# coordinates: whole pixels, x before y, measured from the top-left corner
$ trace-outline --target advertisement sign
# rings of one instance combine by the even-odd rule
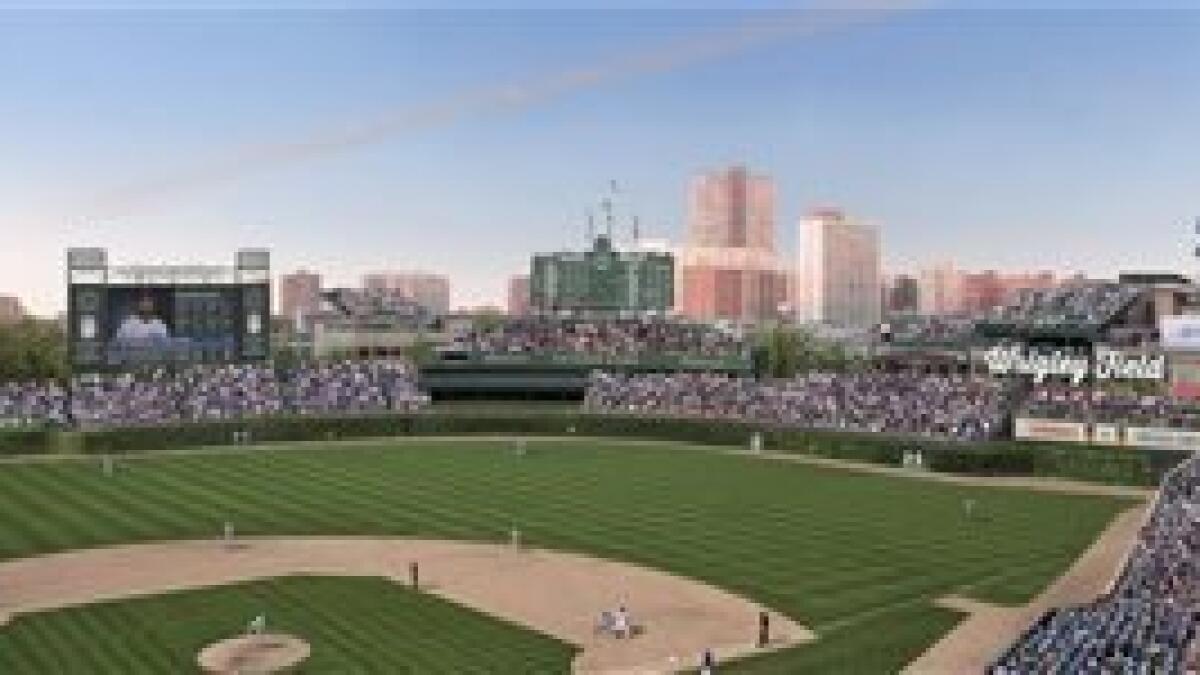
[[[1015,422],[1015,437],[1024,439],[1053,441],[1088,442],[1088,432],[1087,425],[1083,423],[1031,418],[1017,418]]]
[[[1187,315],[1183,316],[1162,316],[1159,323],[1161,344],[1165,350],[1200,351],[1200,315]]]
[[[1196,353],[1177,352],[1170,355],[1170,381],[1171,393],[1174,397],[1195,399],[1200,398],[1200,352]]]
[[[1178,429],[1139,427],[1126,427],[1116,424],[1100,423],[1090,426],[1084,423],[1032,418],[1017,418],[1014,423],[1014,436],[1019,439],[1083,443],[1088,442],[1105,445],[1123,445],[1140,447],[1192,451],[1200,449],[1200,432]]]
[[[1153,447],[1169,449],[1190,450],[1200,448],[1200,431],[1189,431],[1172,429],[1129,427],[1126,431],[1126,442],[1130,445],[1142,447]]]
[[[1095,424],[1093,428],[1092,441],[1097,444],[1112,445],[1122,445],[1121,435],[1119,426],[1114,424]]]

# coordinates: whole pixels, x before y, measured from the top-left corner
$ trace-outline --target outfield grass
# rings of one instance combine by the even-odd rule
[[[104,477],[95,462],[19,464],[0,466],[0,557],[134,541],[218,536],[223,521],[233,520],[241,534],[381,534],[503,541],[515,525],[531,545],[582,551],[640,563],[702,579],[760,601],[817,630],[822,640],[767,661],[781,673],[810,662],[876,672],[882,664],[900,665],[952,625],[952,614],[929,607],[928,600],[953,592],[1002,603],[1025,602],[1063,570],[1126,503],[1114,499],[959,486],[854,473],[729,455],[680,446],[608,444],[603,441],[530,441],[530,453],[518,458],[506,444],[483,441],[417,440],[376,447],[318,447],[147,458],[126,462],[116,476]],[[976,500],[975,518],[964,517],[962,501]],[[881,630],[879,617],[893,617],[890,630]]]
[[[568,672],[576,648],[568,644],[381,579],[294,576],[94,605],[20,617],[0,632],[0,672],[12,675],[47,673],[181,674],[201,672],[196,663],[198,651],[213,641],[238,634],[251,618],[266,611],[270,630],[304,637],[313,650],[298,672],[313,673],[530,673]]]

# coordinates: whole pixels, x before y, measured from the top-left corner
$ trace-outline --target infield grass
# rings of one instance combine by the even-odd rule
[[[195,661],[202,648],[215,641],[240,634],[250,619],[265,612],[270,631],[294,634],[308,641],[313,651],[295,672],[310,673],[526,673],[567,672],[575,652],[572,645],[403,587],[385,579],[293,576],[66,609],[21,617],[0,632],[0,672],[16,675],[47,673],[181,674],[202,672]]]

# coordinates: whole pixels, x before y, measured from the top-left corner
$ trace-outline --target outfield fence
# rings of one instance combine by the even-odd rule
[[[905,453],[920,452],[926,469],[941,472],[980,475],[1061,477],[1100,483],[1145,486],[1156,486],[1164,473],[1187,456],[1186,451],[1015,440],[968,442],[883,434],[800,429],[727,420],[613,415],[531,409],[526,411],[473,409],[419,413],[352,416],[263,417],[178,425],[78,431],[40,429],[0,431],[0,455],[49,454],[101,454],[139,452],[244,443],[292,442],[399,436],[466,435],[569,435],[649,439],[748,448],[751,434],[761,432],[765,451],[803,454],[901,467]]]

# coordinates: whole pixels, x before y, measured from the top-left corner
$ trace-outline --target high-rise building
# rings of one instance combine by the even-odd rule
[[[962,274],[960,281],[960,301],[959,311],[970,313],[982,313],[1012,301],[1020,290],[1024,290],[1053,288],[1056,283],[1054,273],[1047,271],[1035,273],[1001,274],[992,269],[983,272]]]
[[[689,187],[687,201],[687,240],[680,257],[677,308],[684,315],[697,320],[729,320],[751,322],[774,317],[788,298],[788,281],[775,256],[775,189],[770,177],[751,174],[743,165],[695,176]]]
[[[1020,291],[1035,289],[1049,289],[1057,286],[1058,282],[1054,273],[1050,271],[1044,270],[1039,272],[1027,273],[1017,273],[1002,275],[1001,282],[1003,293],[1001,298],[1003,303],[1011,302],[1016,298]]]
[[[822,208],[813,211],[800,222],[798,236],[800,247],[797,264],[801,281],[803,301],[797,313],[797,319],[845,328],[871,328],[881,321],[881,279],[879,234],[875,227],[849,218],[839,209]]]
[[[974,273],[963,273],[960,278],[959,311],[971,313],[978,313],[999,305],[1003,302],[1004,292],[999,275],[994,269],[982,272]]]
[[[919,283],[917,278],[906,274],[898,274],[893,278],[887,288],[885,308],[886,313],[893,314],[916,313],[919,308]]]
[[[772,179],[766,176],[752,175],[746,167],[738,165],[719,171],[702,174],[693,178],[688,194],[688,244],[695,247],[750,249],[773,251],[775,242],[775,191]]]
[[[919,308],[921,313],[934,315],[961,312],[962,301],[961,296],[961,274],[955,267],[954,263],[947,261],[921,270],[919,274]]]
[[[302,327],[305,319],[314,315],[320,310],[320,295],[322,280],[320,274],[305,270],[301,270],[290,274],[281,275],[279,282],[279,313],[286,319],[292,321],[297,328]]]
[[[0,324],[14,323],[22,319],[25,315],[22,304],[17,296],[7,295],[0,295]]]
[[[513,275],[508,279],[507,296],[507,311],[510,316],[523,316],[529,314],[530,304],[530,279],[528,275]]]
[[[919,309],[925,314],[983,313],[1012,301],[1020,290],[1052,288],[1058,284],[1054,273],[1049,271],[1004,274],[993,270],[970,272],[956,269],[953,263],[945,262],[920,271]]]
[[[450,299],[450,281],[445,275],[422,272],[403,271],[399,272],[382,272],[363,275],[362,282],[363,288],[370,291],[386,291],[398,293],[422,305],[435,315],[443,315],[449,311]]]

